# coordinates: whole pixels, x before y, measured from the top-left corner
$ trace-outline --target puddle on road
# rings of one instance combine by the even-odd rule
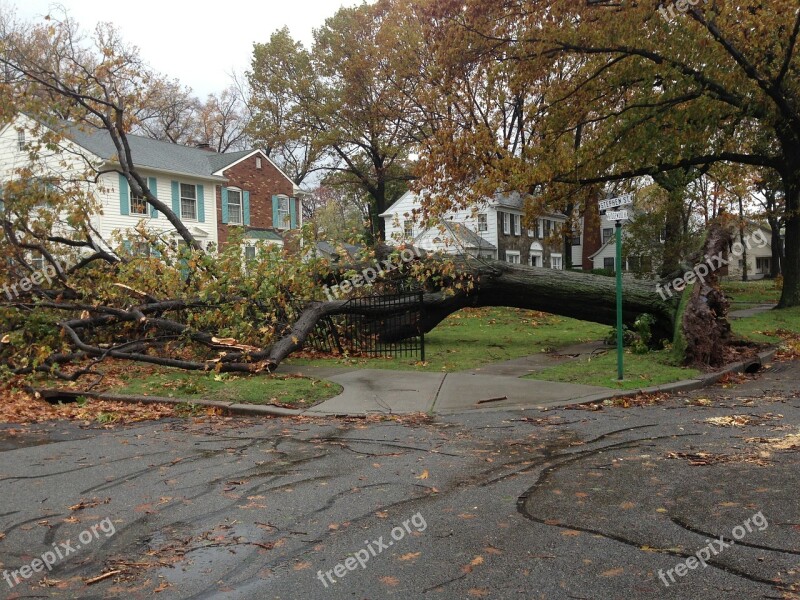
[[[243,524],[213,530],[200,538],[195,537],[189,545],[188,552],[181,557],[170,567],[161,567],[156,571],[159,579],[177,588],[191,582],[204,581],[211,582],[226,578],[230,574],[242,570],[243,564],[262,563],[262,558],[268,551],[258,546],[246,543],[250,540],[269,545],[264,539],[264,530]],[[152,550],[166,549],[167,554],[175,541],[165,536],[159,531],[152,535],[149,545]]]

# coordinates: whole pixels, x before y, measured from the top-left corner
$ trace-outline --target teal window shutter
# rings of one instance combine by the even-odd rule
[[[204,187],[202,184],[196,186],[197,194],[197,218],[199,222],[205,222],[205,217],[204,194]]]
[[[171,181],[172,205],[172,209],[179,219],[181,218],[180,205],[180,185],[178,181]]]
[[[279,216],[279,200],[277,195],[273,195],[272,200],[272,216],[273,228],[277,229],[281,228],[282,224],[280,223]]]
[[[123,246],[124,250],[127,254],[131,254],[133,249],[133,245],[131,241],[129,240],[123,240]]]
[[[297,209],[296,211],[297,204],[295,198],[289,198],[290,218],[290,228],[293,229],[297,228]]]
[[[242,196],[242,200],[243,208],[242,206],[243,216],[243,223],[246,227],[250,225],[250,191],[243,191]]]
[[[129,187],[127,179],[120,172],[119,177],[119,184],[120,206],[120,215],[130,215],[130,204]]]
[[[148,180],[148,187],[152,195],[157,198],[158,197],[157,188],[157,179],[154,177],[150,177]],[[158,212],[156,208],[151,206],[150,209],[150,214],[151,218],[158,218]]]
[[[227,187],[222,186],[221,189],[221,197],[220,195],[221,203],[221,207],[222,223],[227,224],[229,220],[228,211],[228,191]]]

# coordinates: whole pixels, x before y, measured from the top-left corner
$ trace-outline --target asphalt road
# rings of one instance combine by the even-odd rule
[[[780,362],[770,372],[735,388],[718,387],[668,399],[654,406],[597,410],[485,411],[427,419],[342,420],[232,419],[162,421],[112,429],[86,429],[64,422],[26,428],[23,434],[0,428],[0,564],[0,598],[316,599],[445,598],[641,599],[797,598],[800,588],[800,454],[800,365]],[[85,581],[111,571],[120,572],[88,586]]]

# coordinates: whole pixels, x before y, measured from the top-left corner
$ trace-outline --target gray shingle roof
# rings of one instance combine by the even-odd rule
[[[251,149],[242,151],[221,154],[206,152],[210,164],[213,172],[216,172],[227,167],[237,161],[243,158],[254,151]]]
[[[240,153],[221,154],[198,148],[184,146],[135,135],[127,136],[135,166],[144,168],[148,167],[182,174],[206,178],[215,178],[213,173],[247,154],[253,150]],[[106,161],[116,161],[117,151],[107,131],[100,129],[85,130],[69,124],[62,132],[67,138]]]

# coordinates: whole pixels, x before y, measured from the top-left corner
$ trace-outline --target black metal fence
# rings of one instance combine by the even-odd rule
[[[331,353],[335,352],[383,357],[409,358],[418,356],[421,361],[425,361],[425,342],[423,322],[424,308],[422,292],[400,292],[349,299],[342,315],[325,318],[319,321],[313,333],[307,341],[308,345],[321,352]]]

